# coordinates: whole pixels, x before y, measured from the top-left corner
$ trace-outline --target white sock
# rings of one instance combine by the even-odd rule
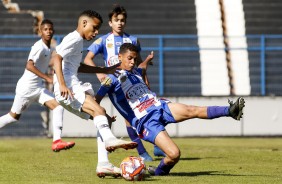
[[[106,117],[107,116],[100,115],[93,118],[95,119],[93,121],[99,132],[104,142],[106,142],[108,140],[112,138],[116,138],[112,133],[110,127],[109,129],[108,121]]]
[[[18,120],[14,118],[8,113],[7,114],[0,117],[0,128],[4,127],[5,126],[10,123],[15,122]]]
[[[98,130],[97,134],[97,138],[98,152],[98,164],[101,163],[99,164],[105,165],[105,163],[109,163],[108,154],[107,150],[105,148],[105,144],[102,139],[100,134]]]
[[[52,118],[53,126],[53,141],[55,141],[61,139],[62,130],[63,126],[63,115],[64,109],[63,107],[59,105],[58,107],[57,105],[57,107],[53,109],[53,120]]]

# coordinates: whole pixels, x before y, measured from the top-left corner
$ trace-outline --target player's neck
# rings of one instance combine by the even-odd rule
[[[42,39],[43,43],[49,48],[50,48],[51,42],[51,40],[46,40]]]

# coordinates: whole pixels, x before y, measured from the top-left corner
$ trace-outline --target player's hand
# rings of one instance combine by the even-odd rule
[[[112,116],[111,118],[110,116],[110,121],[113,122],[117,121],[116,120],[116,117],[118,116]]]
[[[52,85],[53,81],[53,76],[49,76],[45,79],[47,83],[51,83]]]
[[[73,95],[74,95],[71,90],[64,85],[61,85],[60,88],[61,97],[62,97],[66,100],[70,98],[71,99],[73,100]]]
[[[153,65],[153,62],[152,61],[154,57],[154,53],[152,50],[151,52],[147,57],[144,62],[148,62],[149,65]]]
[[[96,74],[99,81],[102,82],[104,81],[107,76],[107,75],[102,73],[98,73]]]
[[[147,60],[152,60],[154,57],[154,52],[152,50],[151,53],[147,56],[146,60],[149,59]]]
[[[153,62],[152,61],[154,57],[154,53],[152,50],[151,52],[144,61],[139,64],[138,67],[139,68],[143,68],[147,69],[148,64],[151,65],[153,65]]]

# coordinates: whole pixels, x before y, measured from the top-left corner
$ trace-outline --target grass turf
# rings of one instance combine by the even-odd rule
[[[148,176],[143,181],[137,183],[167,183],[171,184],[176,183],[215,183],[219,184],[234,183],[282,183],[282,138],[178,138],[173,140],[179,145],[182,155],[180,161],[172,170],[170,176],[156,176],[152,177]],[[97,177],[95,172],[97,161],[97,155],[96,138],[80,139],[82,138],[64,139],[67,140],[73,140],[77,143],[74,148],[57,153],[51,152],[51,139],[37,138],[5,138],[0,140],[0,183],[28,183],[32,184],[45,183],[79,183],[83,184],[94,183],[113,184],[126,183],[131,183],[121,178],[116,179],[112,177],[107,177],[103,179]],[[125,157],[130,155],[137,156],[136,150],[117,150],[113,153],[109,154],[110,161],[117,166]],[[148,152],[153,156],[153,147],[151,144],[144,142]],[[147,165],[158,165],[160,158],[155,158],[155,161],[147,163]]]

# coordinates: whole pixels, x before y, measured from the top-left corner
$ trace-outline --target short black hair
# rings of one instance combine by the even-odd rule
[[[125,21],[127,18],[127,14],[126,9],[122,6],[120,6],[119,4],[114,4],[113,7],[113,9],[109,12],[108,16],[110,21],[115,14],[116,16],[120,14],[121,14],[125,17]]]
[[[98,12],[91,10],[84,10],[80,15],[79,17],[84,16],[86,16],[92,18],[96,18],[100,20],[100,21],[102,25],[103,21],[102,17]]]
[[[119,53],[122,54],[126,53],[128,50],[131,51],[138,52],[138,50],[136,46],[131,43],[123,43],[120,48],[120,49]]]
[[[53,22],[52,21],[48,19],[44,19],[41,23],[40,25],[43,26],[41,25],[49,24],[53,26]]]

